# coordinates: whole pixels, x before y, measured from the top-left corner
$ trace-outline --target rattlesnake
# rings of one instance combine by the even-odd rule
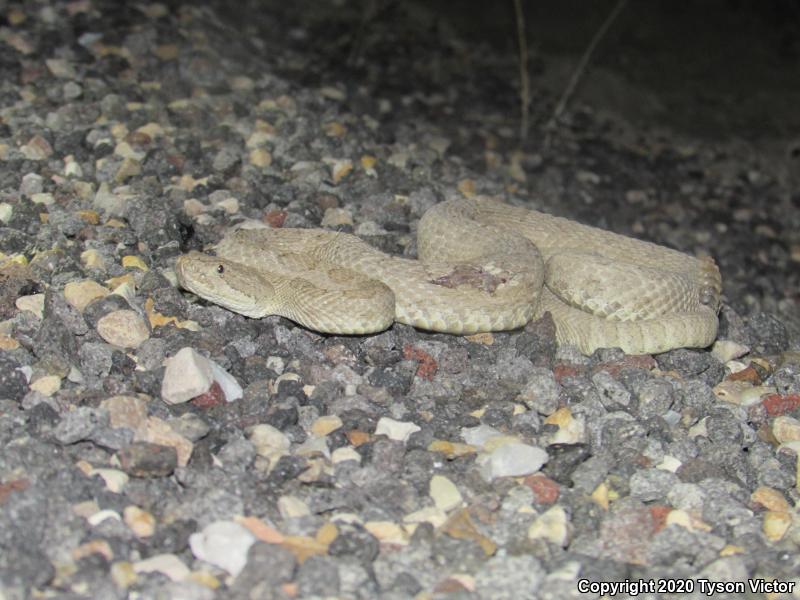
[[[194,252],[179,257],[175,269],[181,286],[212,302],[253,318],[279,314],[311,329],[325,333],[362,334],[381,331],[396,321],[422,329],[459,334],[515,329],[550,311],[560,343],[572,343],[587,355],[599,347],[619,347],[629,353],[656,353],[679,347],[706,347],[716,338],[721,276],[712,258],[698,259],[674,250],[546,214],[481,197],[440,202],[425,213],[418,227],[418,260],[388,256],[353,235],[318,229],[241,229],[228,235],[215,247],[216,257]]]

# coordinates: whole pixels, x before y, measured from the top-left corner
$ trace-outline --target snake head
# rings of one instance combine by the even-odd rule
[[[273,313],[269,307],[269,300],[274,294],[274,287],[261,273],[245,265],[218,257],[193,252],[179,257],[175,265],[175,270],[178,281],[183,288],[203,298],[240,314],[254,318],[260,318]]]

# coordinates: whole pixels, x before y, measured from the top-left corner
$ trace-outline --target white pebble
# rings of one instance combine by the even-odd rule
[[[517,442],[511,442],[498,447],[490,453],[479,456],[477,461],[481,468],[481,473],[488,482],[499,477],[512,476],[524,476],[537,472],[548,459],[547,452],[540,448]]]
[[[376,435],[385,435],[390,439],[398,441],[406,442],[411,435],[415,432],[420,431],[421,428],[413,422],[404,422],[395,420],[388,417],[382,417],[377,424],[375,432]]]
[[[445,476],[439,475],[435,475],[430,479],[429,490],[429,494],[437,508],[446,512],[458,507],[462,505],[463,499],[460,492],[453,482]]]
[[[181,581],[187,578],[191,574],[189,569],[175,554],[159,554],[133,564],[134,571],[137,573],[146,573],[157,572],[166,576],[173,581]]]
[[[97,512],[88,517],[87,521],[90,525],[95,526],[110,518],[118,521],[122,521],[122,518],[119,513],[110,509],[105,509]]]
[[[277,502],[277,506],[282,518],[285,519],[289,519],[309,516],[311,512],[307,504],[299,498],[289,495],[284,495],[279,498]]]
[[[108,343],[123,348],[136,348],[150,337],[150,331],[146,323],[135,311],[125,309],[114,311],[102,317],[98,322],[96,328],[99,335]]]
[[[255,447],[259,455],[264,455],[269,454],[274,451],[288,451],[291,445],[289,438],[282,432],[273,426],[266,424],[257,424],[251,430],[249,436],[250,441]]]
[[[192,534],[189,539],[191,549],[195,557],[223,569],[235,577],[240,573],[246,564],[248,551],[256,539],[245,527],[233,521],[217,521],[208,525],[200,532]]]
[[[750,352],[750,348],[742,344],[729,340],[717,340],[712,347],[711,352],[721,363],[727,363],[728,361],[742,357]]]
[[[192,348],[186,346],[173,356],[165,361],[166,369],[162,383],[161,394],[164,401],[171,404],[176,404],[186,402],[208,391],[215,381],[219,384],[229,402],[242,397],[242,388],[235,379],[215,363],[201,355]]]
[[[500,431],[490,426],[482,424],[476,427],[462,429],[461,432],[462,439],[468,444],[479,447],[483,447],[489,439],[503,435]]]
[[[342,462],[351,461],[355,461],[360,464],[361,460],[361,455],[357,451],[352,448],[346,447],[340,447],[333,451],[331,455],[331,461],[334,465]]]
[[[566,513],[563,507],[556,505],[550,508],[537,518],[529,528],[528,533],[528,539],[544,539],[558,545],[563,547],[567,545],[569,534],[569,524]]]

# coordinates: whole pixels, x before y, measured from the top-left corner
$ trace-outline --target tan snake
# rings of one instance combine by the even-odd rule
[[[353,235],[317,229],[243,229],[231,233],[215,246],[216,257],[195,252],[179,257],[175,268],[180,285],[201,297],[249,317],[281,315],[311,329],[325,333],[364,334],[384,330],[396,321],[427,330],[459,334],[515,329],[549,311],[555,321],[558,342],[573,344],[587,355],[599,347],[619,347],[628,353],[656,353],[679,347],[706,347],[716,338],[721,276],[712,258],[698,259],[668,248],[486,198],[445,201],[429,209],[418,224],[418,261],[386,255]]]

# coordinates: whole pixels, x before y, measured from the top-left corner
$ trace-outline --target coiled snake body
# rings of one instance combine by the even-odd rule
[[[679,347],[706,347],[716,339],[721,278],[713,259],[698,259],[670,249],[542,213],[482,198],[445,201],[429,209],[418,224],[418,261],[386,255],[353,235],[315,229],[242,229],[227,236],[215,247],[216,257],[195,252],[179,257],[175,270],[181,286],[203,298],[250,317],[281,315],[319,332],[346,334],[364,334],[383,330],[396,321],[423,329],[458,334],[515,329],[549,311],[553,317],[559,342],[573,344],[587,355],[599,347],[619,347],[628,353],[656,353]]]

